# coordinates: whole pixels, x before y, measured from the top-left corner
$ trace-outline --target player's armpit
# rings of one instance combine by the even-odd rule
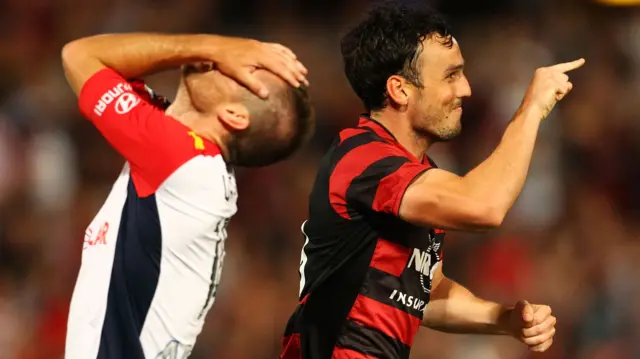
[[[497,227],[501,225],[504,215],[488,201],[481,200],[473,196],[463,178],[449,172],[438,169],[433,169],[419,175],[409,186],[405,192],[400,204],[399,215],[402,219],[414,224],[452,230],[481,231]]]

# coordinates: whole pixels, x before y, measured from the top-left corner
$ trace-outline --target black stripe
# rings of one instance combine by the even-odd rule
[[[300,330],[298,322],[299,322],[300,314],[302,311],[305,304],[304,303],[298,305],[295,310],[291,317],[289,319],[285,327],[283,337],[288,337],[292,335],[293,334],[300,333]]]
[[[359,204],[364,207],[355,209],[360,210],[370,211],[372,207],[381,180],[397,171],[401,166],[410,161],[407,157],[399,156],[389,156],[380,159],[369,165],[361,174],[354,178],[346,192],[346,202],[350,204]]]
[[[437,164],[435,163],[431,157],[427,156],[427,160],[429,164],[432,168],[438,168]]]
[[[360,117],[362,117],[366,118],[369,122],[371,122],[373,126],[377,126],[381,128],[383,130],[388,133],[388,135],[394,139],[397,143],[397,140],[395,136],[383,125],[379,122],[373,119],[368,115],[364,115]],[[364,125],[359,127],[362,128],[366,128],[371,131],[375,131],[372,127],[371,128],[368,123]]]
[[[330,155],[331,157],[331,166],[328,173],[333,173],[335,168],[342,158],[355,148],[368,144],[372,142],[386,142],[372,131],[366,130],[365,132],[358,134],[348,138],[340,143],[336,143],[336,146]]]
[[[107,306],[97,359],[143,359],[144,355],[139,337],[158,284],[160,268],[162,239],[155,194],[144,198],[138,197],[132,181],[129,180],[127,197],[122,213],[108,295]]]
[[[405,344],[386,335],[375,329],[366,327],[350,321],[346,321],[342,333],[335,346],[353,350],[372,357],[384,359],[409,359],[410,347]]]
[[[401,277],[396,277],[387,273],[374,268],[369,268],[363,287],[361,294],[376,301],[386,304],[402,311],[417,318],[422,319],[424,310],[429,300],[430,295],[424,291],[420,283],[420,274],[411,268],[406,268]],[[427,285],[429,278],[424,278],[427,282],[424,284]],[[413,285],[407,285],[408,282]]]

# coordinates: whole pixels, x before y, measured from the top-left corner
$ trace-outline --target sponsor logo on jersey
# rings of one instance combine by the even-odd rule
[[[420,312],[424,312],[426,305],[425,301],[413,296],[411,296],[397,290],[393,290],[392,294],[389,297],[389,299],[394,300],[399,303],[407,307],[407,308],[411,308],[415,310],[419,310]]]
[[[140,103],[140,98],[132,93],[133,89],[129,83],[124,82],[116,85],[101,96],[94,108],[94,113],[99,116],[102,116],[104,112],[110,104],[116,101],[115,108],[116,113],[121,114],[126,114],[132,109]]]
[[[115,112],[121,115],[125,114],[129,112],[140,103],[140,99],[135,95],[131,93],[126,92],[121,95],[117,100],[115,106]]]
[[[83,250],[93,246],[102,245],[106,245],[107,243],[106,239],[109,229],[109,222],[104,222],[99,229],[96,236],[94,238],[92,229],[89,227],[85,233]]]
[[[430,252],[431,248],[430,246],[429,250],[424,251],[416,248],[414,248],[413,252],[407,264],[407,268],[411,268],[413,266],[414,270],[420,274],[420,283],[424,292],[426,293],[430,293],[431,287],[431,282],[433,278],[434,273],[438,266],[438,258],[434,261],[432,260],[432,256]]]
[[[431,254],[425,251],[415,248],[408,262],[407,267],[411,267],[413,263],[413,265],[415,270],[420,273],[426,276],[430,276],[431,258]]]

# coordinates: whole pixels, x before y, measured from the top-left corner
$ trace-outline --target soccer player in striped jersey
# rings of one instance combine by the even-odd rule
[[[208,35],[109,34],[75,40],[64,47],[62,55],[65,72],[72,89],[78,94],[80,111],[127,161],[105,202],[86,231],[81,266],[70,307],[66,347],[66,359],[92,359],[188,358],[208,312],[213,304],[222,269],[227,224],[236,211],[237,194],[233,167],[238,166],[264,166],[286,158],[309,136],[313,127],[312,113],[306,93],[306,70],[290,50],[281,45],[262,43],[254,40]],[[161,70],[182,67],[182,75],[175,101],[170,105],[147,88],[141,77]]]
[[[555,319],[548,306],[519,301],[514,305],[503,305],[478,298],[462,286],[444,276],[442,270],[445,230],[478,231],[498,227],[523,187],[539,126],[555,104],[573,88],[565,72],[580,67],[584,60],[538,69],[519,109],[508,126],[499,147],[481,164],[462,177],[438,168],[425,153],[432,144],[454,138],[461,130],[462,101],[472,93],[464,71],[464,61],[458,44],[439,15],[430,9],[391,2],[374,8],[369,16],[342,39],[342,51],[347,78],[368,112],[361,116],[357,127],[343,130],[322,160],[310,197],[308,220],[302,226],[305,240],[301,257],[299,302],[285,329],[281,359],[407,358],[419,327],[424,326],[445,332],[512,335],[534,351],[544,351],[551,345],[555,331]]]

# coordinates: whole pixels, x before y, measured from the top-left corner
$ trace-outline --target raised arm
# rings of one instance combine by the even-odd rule
[[[578,68],[584,64],[584,59],[544,68],[537,70],[519,109],[508,126],[499,145],[487,159],[463,177],[438,169],[433,169],[422,174],[409,186],[404,195],[400,207],[399,216],[409,222],[446,229],[472,231],[493,228],[499,226],[517,198],[524,185],[541,121],[546,118],[556,103],[560,100],[573,88],[565,72]]]
[[[173,35],[146,33],[132,33],[128,34],[102,34],[75,40],[65,45],[62,51],[62,62],[68,82],[76,94],[79,94],[85,82],[102,69],[111,68],[127,79],[134,78],[196,62],[213,62],[221,71],[247,87],[261,97],[268,97],[267,88],[252,74],[256,69],[261,68],[271,71],[281,77],[295,87],[299,87],[301,82],[307,83],[305,76],[307,71],[290,49],[278,44],[264,43],[255,40],[212,35]]]

